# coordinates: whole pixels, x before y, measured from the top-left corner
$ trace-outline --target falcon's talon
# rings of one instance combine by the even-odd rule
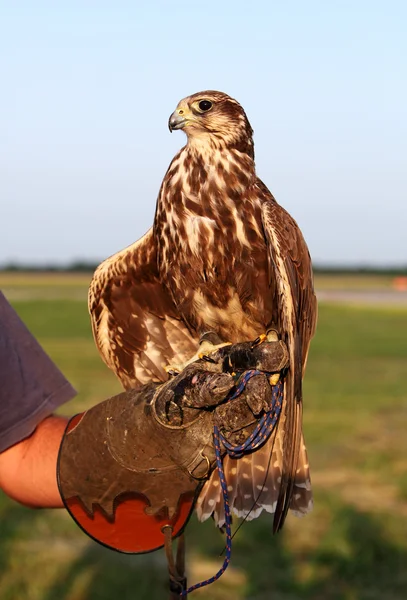
[[[208,355],[207,354],[203,354],[199,353],[198,355],[200,359],[205,361],[207,362],[214,363],[215,365],[216,361]]]
[[[262,333],[253,341],[251,345],[251,349],[253,349],[262,343],[264,343],[267,339],[267,335],[263,333]]]
[[[183,370],[181,369],[180,369],[178,365],[167,365],[163,367],[165,368],[164,369],[169,376],[176,376]]]
[[[176,377],[178,374],[179,376],[179,371],[171,369],[167,370],[167,372],[168,376]]]

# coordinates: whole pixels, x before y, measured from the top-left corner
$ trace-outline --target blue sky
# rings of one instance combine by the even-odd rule
[[[407,43],[407,2],[342,1],[194,2],[134,1],[0,2],[0,192],[1,214],[0,263],[12,260],[28,262],[62,262],[78,258],[102,259],[138,239],[152,224],[157,193],[169,162],[185,140],[183,132],[168,133],[167,120],[181,97],[208,88],[227,92],[242,103],[254,128],[257,171],[281,204],[296,218],[306,238],[315,263],[380,264],[407,264],[407,82],[406,71]]]

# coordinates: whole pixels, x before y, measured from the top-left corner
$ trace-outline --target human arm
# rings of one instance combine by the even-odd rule
[[[56,483],[56,464],[59,446],[66,424],[66,419],[52,415],[57,407],[72,398],[76,393],[22,322],[0,292],[0,488],[12,498],[29,506],[62,506]]]
[[[67,422],[67,418],[51,415],[40,422],[31,435],[0,453],[0,488],[13,499],[29,507],[64,507],[58,490],[56,478],[56,466],[59,448]]]

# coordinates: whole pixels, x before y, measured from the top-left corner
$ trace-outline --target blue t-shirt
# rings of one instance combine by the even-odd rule
[[[7,301],[0,291],[0,453],[31,434],[39,423],[59,406],[72,398],[76,392],[42,348]]]

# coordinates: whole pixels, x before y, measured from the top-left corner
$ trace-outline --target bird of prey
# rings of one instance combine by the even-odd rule
[[[255,173],[253,130],[241,105],[226,94],[216,91],[204,91],[182,99],[168,121],[170,130],[184,130],[188,143],[176,154],[165,175],[159,192],[153,226],[141,239],[103,262],[96,270],[89,290],[89,306],[95,341],[104,360],[127,389],[151,381],[167,381],[166,365],[183,363],[196,353],[201,336],[211,331],[225,342],[236,343],[255,339],[274,329],[289,348],[289,366],[284,381],[283,409],[277,429],[261,449],[238,460],[225,457],[224,466],[232,511],[240,517],[255,518],[264,510],[274,514],[273,531],[281,529],[289,508],[299,516],[312,508],[312,496],[307,455],[302,433],[302,382],[310,341],[315,329],[317,310],[309,252],[297,223],[276,201],[265,185]],[[197,503],[197,515],[202,521],[212,515],[219,526],[224,523],[223,501],[216,471],[204,485]]]

